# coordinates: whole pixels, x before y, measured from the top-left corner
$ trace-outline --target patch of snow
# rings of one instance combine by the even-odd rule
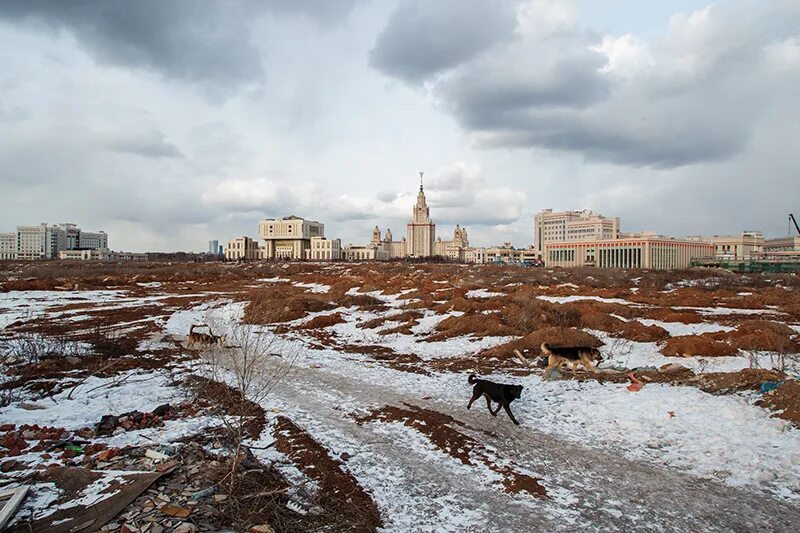
[[[490,298],[498,296],[503,296],[505,293],[497,292],[492,292],[485,289],[478,289],[472,290],[466,292],[465,296],[468,298]]]

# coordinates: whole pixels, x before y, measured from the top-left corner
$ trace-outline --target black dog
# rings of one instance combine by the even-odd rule
[[[473,374],[468,377],[468,383],[474,384],[473,393],[472,397],[468,404],[467,408],[470,409],[472,404],[482,395],[486,397],[487,407],[492,415],[496,416],[502,406],[506,412],[514,424],[519,425],[519,422],[515,418],[510,409],[510,403],[516,399],[520,399],[523,386],[519,385],[501,384],[478,378]],[[496,410],[492,410],[491,400],[499,404]]]

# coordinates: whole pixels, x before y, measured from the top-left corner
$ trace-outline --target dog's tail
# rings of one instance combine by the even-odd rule
[[[549,354],[550,352],[551,346],[547,343],[546,342],[541,344],[540,349],[542,355]]]
[[[468,382],[469,384],[473,384],[477,382],[478,379],[476,375],[475,374],[471,374],[468,378]]]

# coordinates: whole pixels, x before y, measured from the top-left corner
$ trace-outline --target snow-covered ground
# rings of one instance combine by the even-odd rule
[[[368,294],[387,304],[389,311],[340,307],[291,322],[281,339],[292,352],[301,354],[292,370],[263,405],[269,415],[282,414],[292,419],[335,455],[348,454],[344,466],[374,498],[390,531],[479,530],[490,524],[492,529],[589,530],[675,529],[679,517],[694,516],[699,530],[729,529],[739,523],[747,530],[769,510],[791,517],[800,498],[800,431],[755,404],[755,393],[717,396],[692,388],[649,383],[637,393],[620,384],[493,375],[488,379],[524,385],[523,397],[511,406],[522,426],[513,426],[503,412],[495,419],[479,401],[470,412],[464,408],[471,392],[466,373],[431,372],[426,375],[396,370],[375,362],[366,347],[378,345],[429,362],[434,359],[468,356],[514,338],[461,336],[433,343],[425,340],[441,321],[460,312],[438,313],[425,308],[409,334],[378,335],[378,331],[402,325],[393,319],[410,300],[403,298],[411,289],[388,295],[378,291],[362,293],[355,286],[347,294]],[[0,409],[2,423],[56,426],[74,430],[95,425],[103,415],[135,410],[149,411],[161,404],[185,401],[187,393],[175,384],[175,378],[193,368],[177,364],[155,371],[132,371],[109,378],[88,377],[50,398],[30,399]],[[397,422],[355,423],[355,416],[385,405],[414,405],[454,417],[454,427],[479,442],[493,461],[541,479],[550,497],[542,500],[527,494],[504,493],[497,473],[478,461],[467,464],[444,452],[422,432]],[[41,316],[56,305],[88,302],[112,308],[152,305],[165,296],[134,297],[123,291],[34,291],[0,293],[0,327]],[[590,331],[606,342],[604,367],[656,367],[675,362],[699,372],[737,370],[751,366],[769,367],[773,354],[754,354],[737,357],[675,358],[660,355],[657,344],[614,339],[603,332]],[[182,340],[192,324],[210,324],[217,335],[228,333],[241,319],[245,304],[222,294],[212,301],[171,312],[163,321],[163,330],[140,343],[142,349],[169,346],[169,339]],[[168,421],[162,427],[131,431],[102,440],[110,446],[171,442],[217,423],[210,416]],[[674,336],[734,329],[718,323],[685,324],[639,319],[643,324],[661,326]],[[325,347],[314,333],[294,327],[318,317],[338,312],[345,321],[325,329],[335,342]],[[559,303],[584,299],[638,306],[623,299],[576,296],[538,298]],[[327,294],[331,287],[306,281],[293,284],[316,294]],[[691,308],[709,316],[753,311],[724,308]],[[486,288],[466,293],[472,299],[503,295]],[[365,330],[364,322],[386,316],[386,324]],[[272,441],[267,432],[252,444],[262,447]],[[19,457],[27,465],[37,462],[36,453]],[[289,479],[303,475],[283,464]],[[706,510],[716,507],[732,510],[712,516]],[[276,459],[275,451],[259,452],[264,460]],[[287,278],[265,278],[264,283],[292,282]],[[272,334],[273,326],[257,326],[262,335]],[[337,351],[337,345],[348,345],[348,354]]]

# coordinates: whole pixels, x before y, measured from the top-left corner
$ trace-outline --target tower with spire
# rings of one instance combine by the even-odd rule
[[[411,221],[407,226],[407,245],[408,255],[415,257],[428,257],[434,255],[435,229],[435,225],[430,218],[430,214],[424,191],[423,177],[424,173],[420,171],[420,185],[416,203],[413,207]]]

